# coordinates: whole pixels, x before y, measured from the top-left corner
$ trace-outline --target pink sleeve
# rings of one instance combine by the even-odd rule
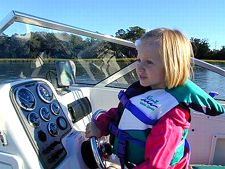
[[[146,161],[135,167],[135,169],[164,169],[168,168],[171,161],[173,157],[176,147],[180,142],[182,138],[183,133],[183,129],[189,128],[190,124],[188,121],[189,115],[188,111],[179,106],[177,106],[171,110],[159,120],[159,122],[152,128],[151,132],[148,137],[146,142],[145,159]]]
[[[108,133],[108,126],[111,121],[115,121],[114,120],[118,109],[116,108],[111,108],[111,109],[103,113],[99,116],[95,122],[95,123],[97,126],[101,131],[101,136],[108,135],[109,131]]]

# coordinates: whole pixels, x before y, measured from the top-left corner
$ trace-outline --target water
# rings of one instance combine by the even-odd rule
[[[53,83],[54,86],[56,82],[55,83],[56,74],[54,68],[54,64],[50,63],[47,65],[41,67],[43,68],[39,70],[29,62],[23,63],[25,62],[14,62],[10,63],[0,62],[0,81],[2,81],[10,78],[11,79],[31,77],[38,77],[45,78],[49,80],[49,77],[51,77],[49,81]],[[207,70],[199,67],[195,67],[194,72],[194,77],[192,80],[208,93],[211,91],[215,91],[219,93],[219,95],[215,98],[225,100],[225,87],[224,83],[225,81],[225,77],[222,77],[222,76]],[[91,84],[90,79],[86,76],[83,68],[81,68],[82,72],[79,72],[79,66],[77,69],[78,83],[81,82],[88,81],[90,85]],[[225,69],[225,65],[223,64],[218,64],[216,65],[222,68]],[[97,75],[101,76],[98,72]],[[103,77],[99,77],[100,80]],[[93,82],[92,84],[96,83],[97,82]]]
[[[215,98],[225,100],[225,88],[224,84],[225,80],[225,77],[222,76],[210,71],[199,67],[195,67],[194,72],[194,76],[192,80],[208,93],[212,91],[218,92],[220,94]],[[214,64],[217,66],[221,68],[225,69],[225,65],[223,64]]]

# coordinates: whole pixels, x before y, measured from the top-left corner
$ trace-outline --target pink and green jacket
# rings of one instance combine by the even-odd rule
[[[209,115],[224,113],[224,109],[217,102],[192,82],[188,80],[185,85],[170,89],[151,90],[147,88],[140,93],[133,96],[129,93],[134,93],[142,87],[136,84],[127,89],[128,90],[124,93],[126,98],[128,95],[129,101],[125,103],[120,93],[120,106],[117,108],[113,108],[103,114],[100,115],[96,121],[97,126],[99,127],[103,135],[107,135],[109,132],[109,127],[112,123],[119,129],[115,131],[121,131],[131,136],[133,141],[126,141],[126,151],[125,160],[136,164],[136,168],[183,168],[188,165],[189,155],[188,149],[185,143],[185,139],[187,135],[187,130],[190,125],[190,117],[189,108],[191,108]],[[121,134],[116,134],[113,140],[114,153],[121,155],[120,150],[119,146],[120,144]],[[134,140],[138,140],[143,142],[144,146],[138,143]],[[138,117],[140,113],[144,117]],[[123,108],[121,112],[121,102]],[[129,107],[135,107],[134,109]]]

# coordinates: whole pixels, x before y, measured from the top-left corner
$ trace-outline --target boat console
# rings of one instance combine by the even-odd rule
[[[17,114],[35,150],[43,164],[43,166],[48,166],[49,168],[53,168],[65,158],[66,152],[64,147],[61,142],[61,140],[71,129],[71,127],[61,108],[59,103],[53,93],[50,87],[45,82],[35,81],[28,82],[16,85],[11,88],[10,97]]]
[[[19,165],[20,161],[16,158],[21,158],[27,168],[43,168],[47,169],[60,168],[86,168],[85,164],[82,162],[82,158],[80,153],[80,145],[85,139],[81,132],[76,131],[73,127],[72,124],[57,98],[57,94],[52,86],[48,81],[41,79],[32,79],[28,80],[19,80],[8,83],[2,84],[0,88],[0,95],[5,97],[1,97],[1,101],[2,105],[0,111],[9,113],[1,113],[1,124],[5,124],[4,129],[7,133],[7,146],[0,147],[1,156],[7,156],[10,154],[15,156],[11,158]],[[5,168],[6,167],[1,160],[0,168]],[[11,165],[6,162],[7,165]]]

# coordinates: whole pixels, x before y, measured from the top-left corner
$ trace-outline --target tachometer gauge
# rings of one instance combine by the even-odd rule
[[[37,90],[38,94],[41,99],[45,102],[47,103],[51,103],[53,99],[53,93],[49,86],[45,85],[47,84],[41,83],[39,85],[38,83]]]
[[[34,110],[36,102],[35,97],[32,92],[28,89],[24,87],[20,88],[16,91],[16,100],[20,107],[25,110],[30,111]]]

